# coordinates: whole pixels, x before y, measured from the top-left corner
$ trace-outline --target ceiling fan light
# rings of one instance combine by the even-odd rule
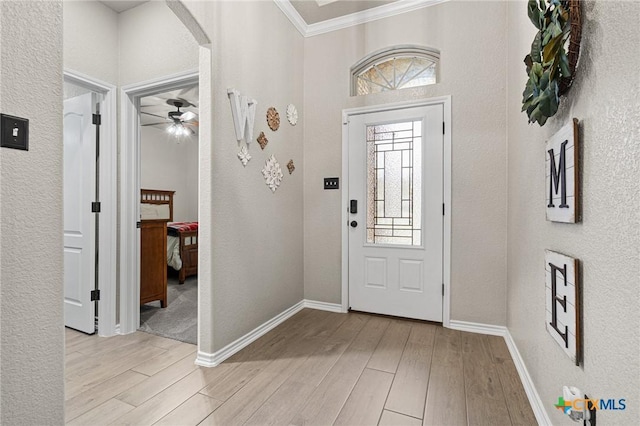
[[[177,127],[174,123],[167,128],[167,132],[173,135],[174,133],[175,135],[178,130]]]

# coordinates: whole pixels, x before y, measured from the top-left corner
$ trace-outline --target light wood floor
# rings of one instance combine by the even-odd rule
[[[532,425],[537,424],[503,338],[454,331],[431,324],[355,313],[341,314],[305,309],[214,369],[194,366],[195,346],[139,332],[128,335],[102,339],[66,329],[66,421],[71,425],[127,424],[134,425],[268,425],[421,425]]]

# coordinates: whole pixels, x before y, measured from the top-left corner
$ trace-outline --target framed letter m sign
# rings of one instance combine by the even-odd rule
[[[546,329],[556,342],[575,364],[579,365],[581,357],[580,307],[578,261],[568,256],[552,251],[546,250],[545,254],[546,294]]]
[[[545,162],[546,190],[546,218],[550,221],[569,223],[575,223],[580,221],[579,178],[579,153],[578,120],[574,119],[562,128],[546,142]]]

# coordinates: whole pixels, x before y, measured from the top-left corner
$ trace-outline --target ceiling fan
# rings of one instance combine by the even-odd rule
[[[177,109],[174,111],[169,111],[166,117],[148,112],[144,111],[140,113],[164,119],[164,121],[152,123],[144,124],[141,126],[150,126],[167,125],[166,130],[170,133],[177,136],[185,136],[195,134],[194,127],[198,126],[198,115],[191,111],[181,111],[180,108],[194,107],[194,105],[186,100],[178,98],[179,99],[169,99],[165,102]]]

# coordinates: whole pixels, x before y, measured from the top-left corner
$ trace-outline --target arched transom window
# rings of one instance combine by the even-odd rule
[[[386,91],[434,84],[437,82],[440,53],[436,50],[419,46],[403,45],[377,51],[361,60],[351,68],[351,95],[364,95]]]

